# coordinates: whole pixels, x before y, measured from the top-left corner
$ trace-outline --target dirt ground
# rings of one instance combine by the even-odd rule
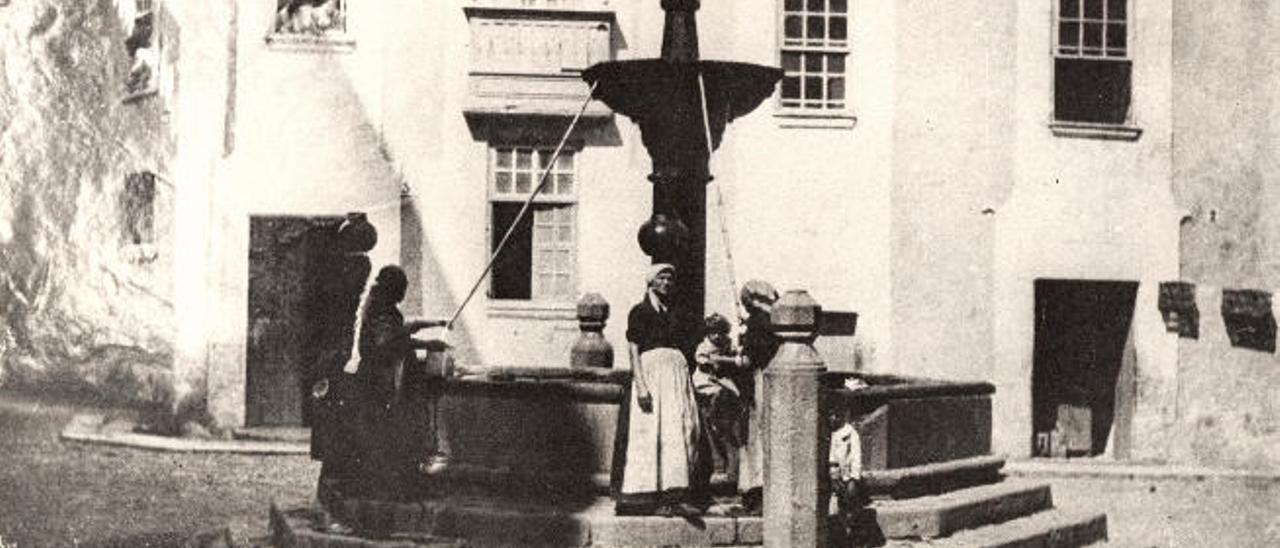
[[[148,547],[179,546],[193,534],[204,529],[231,526],[234,538],[241,542],[266,532],[267,509],[271,500],[304,500],[312,494],[319,466],[306,456],[258,456],[161,453],[127,448],[84,445],[59,441],[58,434],[75,412],[87,409],[85,403],[0,392],[0,545],[4,548],[67,547]]]
[[[1280,548],[1280,481],[1228,479],[1183,480],[1099,479],[1077,478],[1066,479],[1046,478],[1052,486],[1055,505],[1066,508],[1096,509],[1107,513],[1111,545],[1129,547],[1176,547],[1180,548],[1223,547]]]
[[[74,413],[94,407],[83,402],[0,392],[0,548],[30,548],[48,546],[122,547],[177,547],[197,531],[228,526],[239,543],[266,532],[267,507],[272,500],[304,501],[311,496],[319,466],[306,456],[260,456],[181,454],[59,442],[58,434]],[[1280,547],[1280,482],[1237,480],[1162,480],[1049,478],[1058,507],[1095,508],[1109,513],[1110,545],[1130,547]]]

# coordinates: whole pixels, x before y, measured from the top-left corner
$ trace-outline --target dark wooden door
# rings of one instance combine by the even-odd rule
[[[1076,454],[1098,455],[1104,452],[1116,413],[1117,387],[1133,315],[1138,283],[1071,280],[1037,280],[1035,284],[1036,320],[1033,374],[1033,431],[1037,434],[1057,432],[1056,442]]]
[[[316,267],[322,256],[323,245],[332,239],[341,217],[253,217],[250,222],[248,313],[246,364],[246,422],[248,426],[306,424],[308,415],[307,404],[316,346],[314,340],[319,332],[316,314]]]

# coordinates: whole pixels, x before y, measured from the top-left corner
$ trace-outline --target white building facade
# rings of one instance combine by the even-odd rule
[[[1219,54],[1240,64],[1250,43],[1274,49],[1278,8],[1233,11],[1186,0],[1078,0],[936,3],[884,0],[704,0],[698,15],[702,57],[783,67],[786,75],[773,99],[730,126],[712,161],[708,200],[706,309],[733,315],[734,285],[758,277],[782,289],[805,288],[827,309],[859,312],[856,337],[824,341],[830,368],[990,382],[998,386],[994,404],[996,451],[1029,456],[1073,409],[1088,408],[1093,436],[1076,450],[1110,457],[1275,467],[1277,360],[1223,343],[1215,301],[1201,304],[1202,337],[1191,341],[1167,330],[1158,306],[1160,283],[1172,281],[1264,288],[1280,279],[1269,267],[1242,281],[1204,264],[1209,247],[1189,244],[1188,225],[1215,207],[1209,157],[1184,143],[1223,144],[1253,137],[1275,143],[1274,71],[1262,67],[1248,86],[1249,112],[1272,121],[1246,129],[1211,124],[1204,109],[1234,101],[1233,88],[1204,89],[1235,64],[1211,64]],[[636,230],[651,212],[650,162],[634,123],[591,101],[556,165],[546,160],[588,95],[579,73],[599,61],[658,57],[664,16],[656,1],[550,0],[337,1],[294,9],[288,1],[237,0],[232,28],[226,155],[217,161],[204,204],[178,202],[179,233],[205,235],[176,265],[207,274],[180,278],[178,292],[209,298],[178,300],[180,370],[207,384],[210,410],[225,425],[300,421],[272,392],[247,389],[258,368],[289,372],[254,350],[280,324],[249,297],[289,281],[253,242],[283,242],[273,232],[299,218],[330,219],[363,211],[379,232],[372,263],[405,265],[415,287],[405,306],[412,313],[448,318],[460,306],[543,169],[551,166],[551,182],[449,335],[462,364],[564,366],[579,331],[573,306],[583,292],[601,293],[614,307],[605,337],[623,349],[626,309],[642,296],[646,258],[636,243]],[[1196,359],[1248,365],[1251,387],[1239,412],[1216,396],[1208,403],[1180,388],[1204,378]],[[1279,172],[1263,147],[1233,156],[1236,167],[1268,182]],[[1241,24],[1258,40],[1196,45],[1226,24]],[[1229,454],[1201,451],[1213,436],[1233,440]],[[1279,229],[1241,226],[1264,242]]]

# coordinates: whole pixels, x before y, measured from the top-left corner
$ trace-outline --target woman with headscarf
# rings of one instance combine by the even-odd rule
[[[734,379],[742,394],[742,404],[746,409],[746,428],[745,443],[741,446],[739,459],[738,488],[742,495],[743,504],[748,512],[755,513],[761,509],[765,442],[762,437],[763,372],[780,346],[780,342],[773,334],[770,327],[771,310],[779,295],[769,283],[758,280],[752,280],[745,283],[740,293],[740,300],[747,314],[744,321],[745,327],[740,336],[739,369]]]
[[[421,416],[412,395],[406,394],[406,383],[413,383],[415,375],[410,366],[415,363],[412,348],[442,349],[444,342],[415,340],[410,334],[425,328],[446,326],[448,322],[437,320],[406,320],[397,307],[407,289],[407,278],[401,267],[390,265],[380,269],[358,313],[357,352],[352,361],[358,360],[355,378],[359,391],[359,410],[363,425],[360,442],[361,480],[356,496],[363,498],[398,500],[414,496],[418,482],[418,467],[432,441],[421,430]]]
[[[698,328],[671,297],[675,282],[675,268],[669,264],[654,264],[647,277],[647,291],[643,299],[631,309],[628,318],[627,337],[633,377],[630,393],[624,459],[616,509],[618,514],[697,515],[703,511],[691,503],[691,480],[698,457],[700,439],[698,410],[686,356],[698,335]]]

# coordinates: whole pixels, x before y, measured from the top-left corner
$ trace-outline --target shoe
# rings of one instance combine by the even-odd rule
[[[330,519],[323,523],[319,523],[315,526],[315,530],[322,533],[336,535],[353,536],[355,533],[353,528],[335,520]]]

